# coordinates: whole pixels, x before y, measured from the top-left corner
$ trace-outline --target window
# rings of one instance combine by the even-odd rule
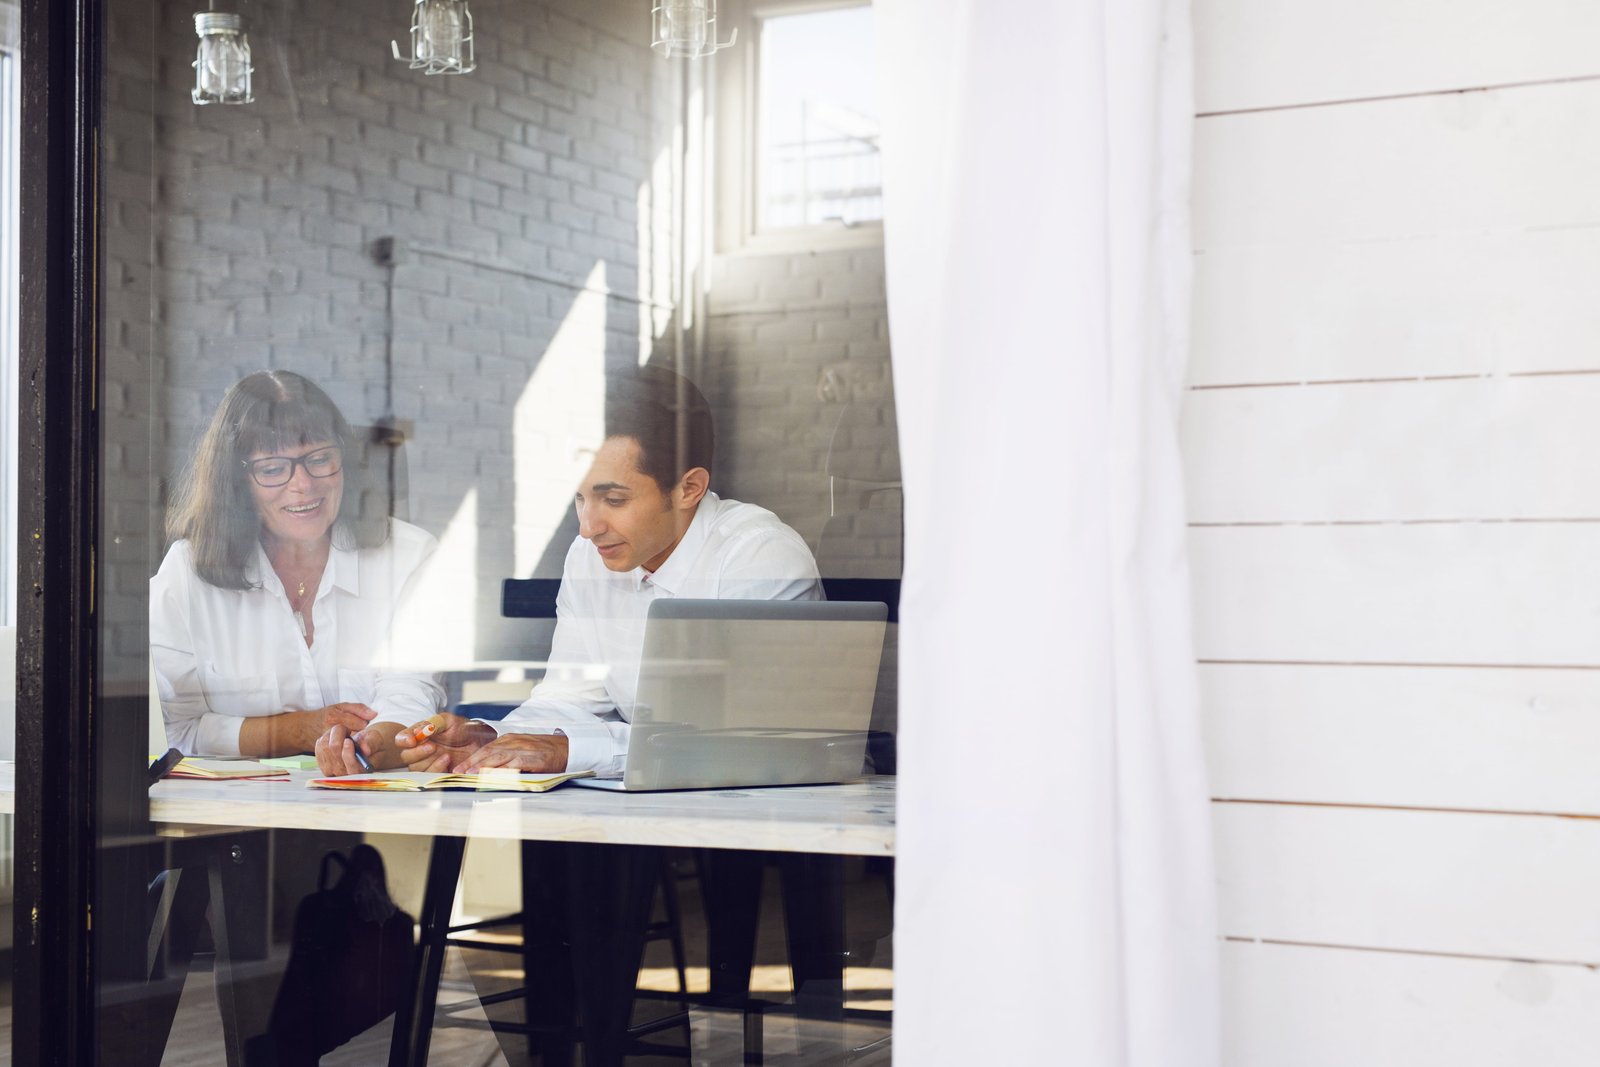
[[[759,20],[757,99],[757,194],[759,231],[842,222],[846,226],[882,219],[872,11],[868,5],[766,17]],[[830,56],[828,63],[818,63],[818,56]]]
[[[14,625],[16,610],[16,412],[18,400],[17,365],[18,235],[18,132],[19,124],[18,59],[15,49],[18,25],[16,7],[0,2],[0,625]]]
[[[721,247],[778,250],[881,242],[882,201],[873,9],[868,3],[822,1],[753,6],[741,21],[740,46],[720,56],[721,74],[721,205]]]

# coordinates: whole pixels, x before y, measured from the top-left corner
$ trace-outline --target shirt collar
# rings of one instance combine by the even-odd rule
[[[352,549],[340,547],[336,540],[331,548],[327,569],[332,578],[331,587],[359,597],[360,585],[360,573],[358,552]],[[257,540],[253,558],[246,563],[245,574],[247,581],[277,593],[287,595],[280,579],[272,567],[263,547]]]
[[[719,497],[708,491],[699,504],[690,526],[661,567],[652,574],[639,567],[634,570],[634,587],[637,592],[648,578],[651,584],[670,595],[677,595],[684,581],[706,543],[709,533],[709,528],[720,505]]]

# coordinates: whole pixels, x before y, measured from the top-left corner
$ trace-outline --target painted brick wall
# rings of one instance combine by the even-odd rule
[[[899,480],[882,252],[880,247],[773,255],[729,254],[714,261],[710,294],[706,376],[721,436],[717,482],[728,495],[762,504],[784,516],[816,548],[830,516],[829,474],[839,477],[841,489]],[[886,510],[898,516],[898,493],[877,493],[862,508],[858,493],[841,494],[838,509],[843,523],[862,523],[861,533],[842,544],[828,538],[835,557],[824,561],[837,576],[899,577],[898,525],[876,516],[853,520],[846,517],[859,510]]]

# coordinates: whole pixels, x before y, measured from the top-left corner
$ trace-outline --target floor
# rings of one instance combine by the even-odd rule
[[[505,968],[516,956],[452,948],[447,955],[430,1061],[450,1067],[532,1067],[518,1038],[508,1038],[504,1049],[489,1029],[476,997],[515,985],[520,974]],[[887,1022],[820,1023],[775,1013],[763,1019],[762,1062],[787,1067],[816,1067],[845,1062],[869,1066],[890,1064],[890,1031]],[[846,969],[847,1007],[885,1011],[892,1007],[893,970],[888,898],[880,873],[857,865],[850,870],[848,927],[854,940],[851,951],[861,964]],[[198,971],[188,976],[162,1067],[215,1067],[226,1063],[210,972]],[[690,1013],[690,1054],[630,1056],[628,1067],[719,1067],[743,1063],[743,1020],[733,1012],[697,1008]],[[782,911],[775,877],[768,877],[752,989],[766,999],[782,1001],[791,989],[783,946]],[[690,992],[704,991],[708,983],[703,951],[704,920],[695,883],[689,878],[681,884]],[[391,1024],[385,1022],[322,1058],[323,1067],[369,1067],[386,1063]],[[677,977],[665,942],[650,945],[639,977],[641,990],[676,991]],[[11,986],[8,966],[0,977],[0,1067],[10,1065]],[[278,945],[271,960],[254,966],[265,988],[254,999],[269,1004],[286,948]],[[682,1047],[682,1028],[660,1032],[653,1040]],[[661,1010],[658,1004],[643,1001],[635,1021]],[[453,1005],[465,1007],[452,1021],[442,1010]]]

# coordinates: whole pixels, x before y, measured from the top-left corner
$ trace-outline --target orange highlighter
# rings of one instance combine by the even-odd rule
[[[408,731],[413,744],[420,744],[434,734],[445,725],[445,716],[436,714]]]

